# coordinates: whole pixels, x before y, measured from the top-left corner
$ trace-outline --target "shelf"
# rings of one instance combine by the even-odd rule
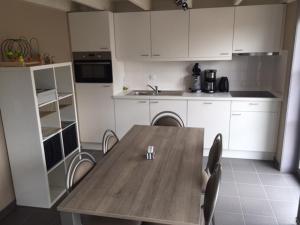
[[[58,93],[58,99],[61,100],[65,98],[67,98],[73,95],[72,93]]]
[[[64,160],[64,159],[60,161],[50,169],[47,171],[48,174],[52,172],[61,165],[62,162],[63,164]]]
[[[75,121],[62,121],[61,124],[62,130],[66,129],[76,123]]]
[[[38,105],[39,108],[43,107],[49,104],[57,102],[56,98],[55,100],[52,100]]]
[[[40,111],[40,117],[42,118],[52,114],[52,113],[56,113],[56,111]]]
[[[50,188],[50,192],[51,202],[55,203],[53,202],[55,202],[66,193],[66,189],[63,187],[55,186],[51,186]]]
[[[42,127],[43,142],[44,141],[45,141],[55,135],[61,131],[61,129],[60,128],[46,127]]]
[[[59,108],[62,109],[72,106],[72,104],[61,104],[60,103]]]

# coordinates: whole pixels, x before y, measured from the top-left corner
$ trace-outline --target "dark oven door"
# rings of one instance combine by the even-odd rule
[[[90,61],[80,60],[75,60],[74,62],[75,76],[76,82],[83,83],[111,83],[113,82],[112,71],[112,65],[111,60],[94,60]]]

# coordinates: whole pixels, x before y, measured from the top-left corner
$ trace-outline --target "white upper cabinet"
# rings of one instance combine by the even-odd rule
[[[153,58],[171,58],[182,57],[188,57],[188,40],[189,18],[189,12],[181,10],[175,10],[173,11],[155,11],[151,12],[151,33],[152,55]]]
[[[279,52],[281,49],[281,40],[283,25],[283,18],[285,6],[281,4],[282,5],[268,5],[250,6],[246,6],[236,7],[235,12],[234,40],[233,45],[233,52],[236,53],[266,52]]]
[[[116,45],[116,53],[117,57],[121,59],[134,58],[149,58],[151,54],[150,31],[150,12],[131,12],[129,13],[118,13],[114,14],[115,33]]]
[[[200,58],[213,58],[220,59],[224,58],[231,59],[232,55],[233,26],[234,26],[234,7],[227,7],[225,8],[218,8],[194,9],[190,10],[190,17],[189,40],[189,57]]]
[[[69,23],[71,40],[72,52],[80,51],[106,51],[110,50],[109,24],[109,20],[110,12],[80,12],[78,13],[68,13],[69,19]]]

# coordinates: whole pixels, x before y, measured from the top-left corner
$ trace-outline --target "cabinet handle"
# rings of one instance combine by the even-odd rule
[[[138,103],[147,103],[147,101],[138,101]]]
[[[243,51],[243,49],[237,49],[233,51],[239,52]]]
[[[154,104],[155,103],[160,103],[157,101],[153,101],[149,102]]]
[[[257,103],[249,103],[249,105],[255,106],[259,104]]]
[[[212,105],[214,103],[210,102],[205,102],[202,104],[208,105]]]
[[[241,113],[233,113],[232,116],[241,116]]]
[[[221,56],[229,55],[229,53],[220,53]]]
[[[141,56],[145,57],[149,56],[149,54],[141,54]]]
[[[111,87],[110,85],[104,85],[102,86],[106,88]]]
[[[160,54],[154,54],[151,56],[160,56]]]
[[[105,50],[109,49],[106,47],[101,47],[100,49]]]

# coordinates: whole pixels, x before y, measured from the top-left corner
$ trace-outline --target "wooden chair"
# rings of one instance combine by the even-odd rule
[[[184,127],[184,123],[182,119],[181,119],[179,115],[171,111],[165,111],[158,113],[153,119],[150,126],[169,126],[180,127]]]
[[[106,130],[103,136],[102,141],[102,146],[103,154],[105,154],[111,150],[119,141],[118,137],[117,136],[114,131],[113,131],[109,129],[107,130]]]
[[[75,186],[93,169],[96,164],[96,161],[94,157],[90,154],[86,152],[81,152],[75,156],[72,160],[68,168],[67,175],[67,190],[69,194]],[[139,221],[135,221],[118,219],[102,217],[95,216],[91,216],[83,215],[85,216],[81,216],[82,222],[83,225],[139,225],[142,223]]]
[[[215,169],[217,164],[221,162],[220,161],[222,156],[223,147],[222,142],[222,134],[218,133],[220,134],[217,134],[211,147],[209,152],[208,161],[206,167],[202,172],[202,190],[203,194],[205,192],[207,183],[210,176]]]
[[[221,177],[222,171],[221,164],[217,164],[214,171],[210,177],[207,184],[206,192],[204,198],[204,203],[202,206],[202,210],[201,225],[211,225],[211,224],[215,225],[214,216],[215,207],[217,202],[220,186]]]

